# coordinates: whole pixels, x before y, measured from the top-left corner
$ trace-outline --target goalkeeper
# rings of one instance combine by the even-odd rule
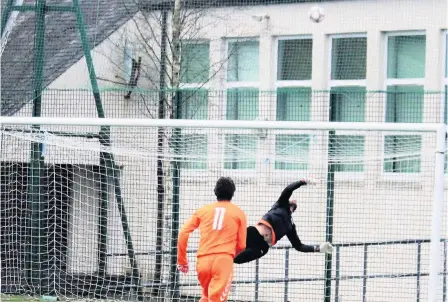
[[[241,264],[249,262],[260,258],[266,254],[271,246],[274,246],[280,239],[286,235],[292,245],[297,251],[307,253],[313,252],[332,253],[333,247],[330,243],[323,243],[317,246],[307,245],[302,243],[297,233],[295,224],[292,219],[292,213],[294,213],[297,207],[297,202],[294,200],[290,200],[292,193],[301,186],[313,183],[309,178],[292,183],[285,188],[281,194],[278,200],[272,207],[255,226],[249,226],[247,229],[247,234],[246,249],[235,257],[234,263]]]

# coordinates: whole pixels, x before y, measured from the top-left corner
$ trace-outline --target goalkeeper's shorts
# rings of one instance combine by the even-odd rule
[[[198,278],[202,288],[202,297],[200,301],[227,301],[228,296],[233,278],[233,257],[228,254],[212,254],[198,257],[196,267]]]

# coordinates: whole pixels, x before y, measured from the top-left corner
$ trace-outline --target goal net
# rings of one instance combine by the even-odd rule
[[[328,241],[335,246],[331,256],[320,253],[300,253],[293,248],[285,236],[259,260],[236,266],[228,301],[405,301],[434,299],[441,302],[446,296],[446,214],[446,205],[443,201],[443,157],[440,148],[443,137],[432,124],[386,124],[156,120],[42,119],[18,118],[3,118],[1,129],[1,279],[2,293],[56,296],[66,299],[96,299],[157,301],[162,298],[172,301],[195,301],[202,295],[195,270],[198,230],[190,236],[188,254],[190,272],[185,276],[176,270],[176,247],[179,228],[197,208],[216,200],[212,189],[220,176],[231,176],[237,185],[233,202],[243,209],[250,225],[254,225],[270,208],[287,185],[304,177],[313,177],[317,184],[304,186],[295,191],[292,198],[298,200],[298,209],[292,216],[302,243],[315,245]]]

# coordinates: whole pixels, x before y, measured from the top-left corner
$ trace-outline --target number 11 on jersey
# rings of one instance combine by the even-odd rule
[[[217,207],[219,208],[215,208],[215,212],[212,229],[215,230],[221,230],[223,225],[224,216],[225,214],[226,208]]]

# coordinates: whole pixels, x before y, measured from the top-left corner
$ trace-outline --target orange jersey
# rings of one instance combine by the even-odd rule
[[[228,254],[234,257],[246,248],[247,224],[247,219],[245,213],[237,206],[230,202],[220,201],[204,206],[196,211],[183,226],[180,231],[178,241],[178,265],[184,265],[188,263],[186,253],[189,235],[199,226],[200,236],[199,248],[197,252],[197,257],[212,254]]]

